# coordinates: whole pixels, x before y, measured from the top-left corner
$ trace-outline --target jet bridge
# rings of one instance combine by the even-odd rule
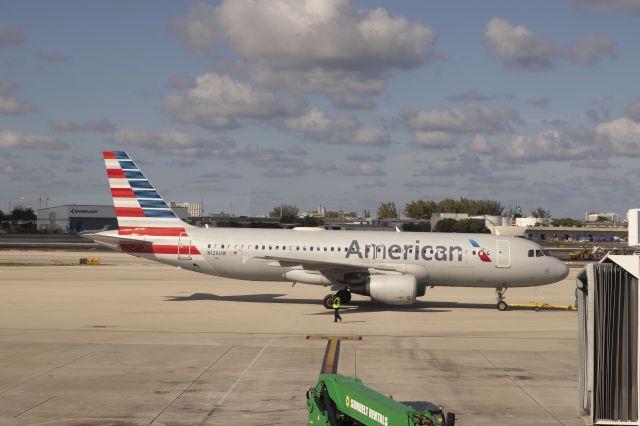
[[[638,390],[640,382],[640,369],[638,353],[639,327],[638,307],[640,303],[638,287],[638,281],[640,277],[640,255],[627,256],[615,255],[606,257],[599,262],[587,265],[578,276],[576,293],[578,310],[579,362],[578,416],[587,416],[590,423],[596,425],[639,425],[640,400]]]

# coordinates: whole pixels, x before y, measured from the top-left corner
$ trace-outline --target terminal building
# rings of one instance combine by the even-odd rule
[[[48,232],[71,233],[75,233],[83,231],[100,230],[105,228],[110,229],[117,229],[117,223],[114,206],[112,205],[79,205],[73,204],[37,209],[37,215],[36,226],[39,231]],[[188,215],[186,207],[173,207],[172,209],[179,218],[186,220]]]

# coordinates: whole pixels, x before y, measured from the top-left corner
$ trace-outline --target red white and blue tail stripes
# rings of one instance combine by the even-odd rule
[[[179,219],[144,175],[140,169],[124,151],[104,151],[103,155],[119,228],[119,235],[142,235],[164,237],[176,237],[185,233],[188,225]]]

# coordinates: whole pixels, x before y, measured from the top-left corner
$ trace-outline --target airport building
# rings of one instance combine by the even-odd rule
[[[112,205],[80,205],[72,204],[38,209],[36,225],[39,231],[50,232],[73,233],[90,230],[98,230],[108,227],[108,229],[117,229],[117,223],[114,206]],[[187,209],[183,207],[173,207],[174,213],[183,220],[187,218]]]
[[[604,220],[612,222],[619,222],[619,214],[615,212],[596,212],[590,211],[585,214],[585,222],[599,222]]]
[[[182,203],[170,202],[170,206],[172,209],[177,207],[180,208],[185,208],[187,211],[188,217],[193,218],[201,218],[204,214],[204,208],[203,203],[196,203],[186,202]]]
[[[117,229],[117,222],[113,205],[77,205],[64,205],[46,208],[38,209],[36,225],[38,230],[49,232],[60,232],[65,233],[78,232],[88,230],[99,230],[106,226],[112,229]]]

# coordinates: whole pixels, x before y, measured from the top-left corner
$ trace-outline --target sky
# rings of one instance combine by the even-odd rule
[[[101,150],[126,150],[167,201],[204,202],[206,212],[262,215],[281,203],[294,204],[303,212],[324,205],[330,210],[375,211],[380,202],[393,201],[400,210],[411,200],[467,197],[497,199],[507,208],[519,205],[527,212],[541,205],[557,217],[583,217],[586,211],[624,211],[640,206],[640,84],[640,0],[546,0],[519,3],[511,0],[459,1],[238,0],[215,2],[182,2],[155,0],[87,2],[81,0],[0,2],[0,210],[17,204],[38,207],[40,194],[49,197],[49,204],[111,204]]]

